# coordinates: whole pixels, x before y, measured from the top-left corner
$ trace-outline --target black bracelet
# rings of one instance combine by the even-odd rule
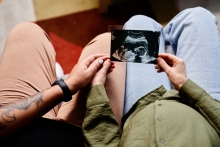
[[[52,85],[52,86],[57,85],[59,85],[63,92],[64,96],[64,100],[62,101],[66,102],[70,101],[72,99],[72,95],[70,90],[68,86],[66,84],[63,79],[62,79],[55,81]]]

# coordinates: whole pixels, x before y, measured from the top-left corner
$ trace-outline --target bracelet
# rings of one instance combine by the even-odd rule
[[[69,88],[66,84],[63,79],[62,79],[55,81],[52,85],[52,86],[57,85],[59,85],[63,92],[64,96],[64,100],[62,101],[66,102],[70,101],[72,98],[72,94]]]

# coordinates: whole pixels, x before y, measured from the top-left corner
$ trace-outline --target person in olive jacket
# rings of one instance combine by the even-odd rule
[[[103,67],[96,73],[91,82],[91,87],[87,96],[86,113],[83,125],[83,131],[86,146],[109,146],[114,147],[118,146],[133,147],[145,147],[168,146],[207,147],[220,146],[220,73],[220,59],[220,44],[216,18],[208,11],[198,6],[197,8],[187,9],[181,12],[168,23],[164,28],[152,19],[145,16],[139,15],[133,17],[125,24],[123,29],[128,30],[144,30],[161,31],[160,46],[160,52],[157,59],[157,63],[154,67],[150,65],[126,62],[126,74],[125,85],[126,83],[124,114],[121,123],[118,117],[118,112],[113,109],[115,105],[104,86],[108,67],[104,61]],[[175,55],[168,53],[164,53],[164,45],[171,45]],[[166,79],[171,82],[173,87],[166,83]]]

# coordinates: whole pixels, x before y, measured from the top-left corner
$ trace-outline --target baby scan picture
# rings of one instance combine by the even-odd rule
[[[147,31],[143,30],[114,30],[112,31],[111,32],[111,60],[113,61],[126,62],[143,63],[147,64],[150,63],[155,64],[158,56],[159,44],[160,36],[160,32]]]

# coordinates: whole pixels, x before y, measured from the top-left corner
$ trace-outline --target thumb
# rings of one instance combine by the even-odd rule
[[[103,67],[100,69],[104,71],[102,72],[105,72],[105,75],[107,73],[111,65],[111,62],[108,58],[105,62],[104,60]]]
[[[163,71],[167,73],[170,69],[171,68],[166,62],[163,58],[158,57],[157,60],[158,65],[163,69]]]
[[[98,70],[103,64],[104,60],[102,58],[98,58],[94,60],[89,66],[87,70],[89,73],[93,75],[94,74],[98,71]]]

